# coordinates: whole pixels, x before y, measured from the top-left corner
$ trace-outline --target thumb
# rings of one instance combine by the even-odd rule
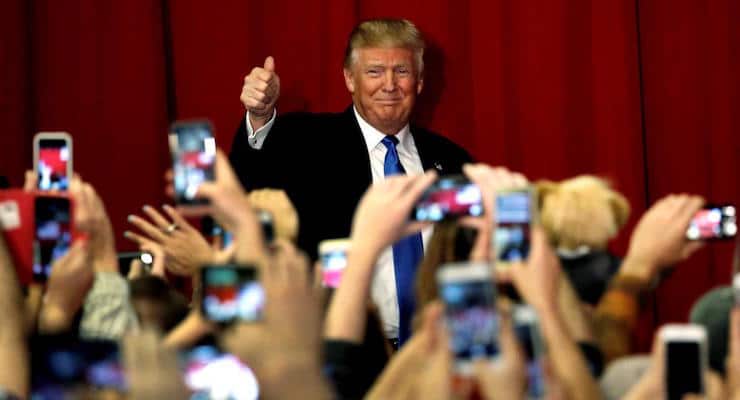
[[[264,69],[268,71],[273,72],[275,71],[275,62],[273,57],[272,56],[268,56],[265,60],[264,65]]]

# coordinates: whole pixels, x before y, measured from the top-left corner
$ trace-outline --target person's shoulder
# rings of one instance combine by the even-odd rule
[[[472,158],[467,150],[447,137],[441,134],[420,126],[412,125],[411,129],[415,142],[423,147],[436,151],[440,151],[452,158],[459,159],[465,162],[472,161]]]

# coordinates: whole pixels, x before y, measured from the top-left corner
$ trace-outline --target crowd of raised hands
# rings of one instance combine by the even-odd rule
[[[246,193],[225,158],[219,151],[216,161],[216,180],[201,184],[196,196],[209,201],[203,205],[183,207],[143,205],[139,214],[128,217],[131,228],[123,235],[155,258],[150,269],[134,260],[127,277],[120,275],[116,252],[116,239],[102,200],[91,184],[75,174],[70,183],[69,194],[74,203],[74,227],[83,234],[55,264],[45,287],[33,286],[23,293],[16,278],[12,259],[0,235],[0,363],[0,389],[24,399],[30,395],[32,345],[28,347],[28,337],[72,332],[80,337],[119,341],[127,382],[125,396],[137,399],[190,398],[177,354],[210,336],[223,350],[236,356],[254,372],[262,399],[323,399],[346,398],[391,399],[527,399],[530,380],[525,351],[514,330],[512,312],[515,302],[502,294],[497,297],[499,354],[492,360],[477,360],[470,374],[457,374],[442,302],[434,299],[417,310],[416,328],[410,340],[394,353],[382,339],[373,345],[371,331],[378,331],[377,320],[369,317],[371,281],[379,254],[399,239],[424,228],[426,224],[408,221],[412,207],[437,177],[434,171],[419,176],[397,176],[371,186],[360,201],[353,219],[348,263],[340,284],[329,297],[315,277],[310,260],[293,244],[298,231],[298,216],[284,192],[267,189]],[[651,206],[635,226],[624,262],[597,307],[588,311],[579,303],[543,230],[535,225],[531,235],[531,250],[527,260],[494,273],[495,285],[513,287],[520,300],[535,309],[546,355],[541,359],[547,399],[604,399],[598,377],[605,364],[633,352],[631,340],[641,297],[656,287],[664,271],[691,256],[702,244],[684,240],[689,220],[704,203],[700,196],[670,195]],[[229,263],[255,267],[265,296],[263,315],[259,322],[238,322],[225,327],[209,321],[201,314],[198,290],[194,290],[181,318],[170,327],[136,309],[130,284],[142,279],[158,279],[174,292],[174,281],[190,279],[196,289],[202,265]],[[526,177],[506,169],[477,164],[464,166],[464,174],[482,190],[484,215],[460,221],[478,232],[468,259],[473,262],[490,262],[494,195],[500,190],[528,186]],[[740,311],[732,310],[726,376],[707,371],[704,394],[684,398],[740,398]],[[628,399],[666,398],[665,349],[657,339],[647,371],[623,394]],[[227,248],[216,248],[188,221],[208,215],[235,237]],[[274,219],[275,239],[267,245],[256,213],[258,209],[270,211]],[[379,368],[367,366],[382,353]],[[28,175],[26,189],[32,191],[34,175]]]

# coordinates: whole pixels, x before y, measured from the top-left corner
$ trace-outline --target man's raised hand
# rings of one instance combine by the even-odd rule
[[[275,62],[272,56],[268,56],[265,60],[263,67],[255,67],[251,71],[244,79],[244,83],[240,98],[250,116],[250,122],[255,130],[262,126],[271,118],[278,98],[280,93],[280,80],[278,76],[275,72]]]

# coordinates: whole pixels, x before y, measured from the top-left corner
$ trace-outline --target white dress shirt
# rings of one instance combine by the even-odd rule
[[[386,336],[390,338],[397,338],[399,327],[399,315],[392,248],[389,246],[381,252],[376,265],[371,288],[371,298],[378,308]],[[369,156],[373,183],[385,180],[384,169],[384,162],[387,149],[381,142],[386,135],[373,127],[361,117],[354,107],[354,111],[366,144]],[[424,169],[413,138],[407,124],[395,135],[399,142],[396,147],[400,161],[408,175],[424,174]],[[248,144],[255,149],[260,149],[275,120],[275,112],[269,122],[255,132],[252,128],[247,112],[246,121],[246,126],[249,137]],[[422,236],[425,250],[433,228],[429,227],[422,232]]]

